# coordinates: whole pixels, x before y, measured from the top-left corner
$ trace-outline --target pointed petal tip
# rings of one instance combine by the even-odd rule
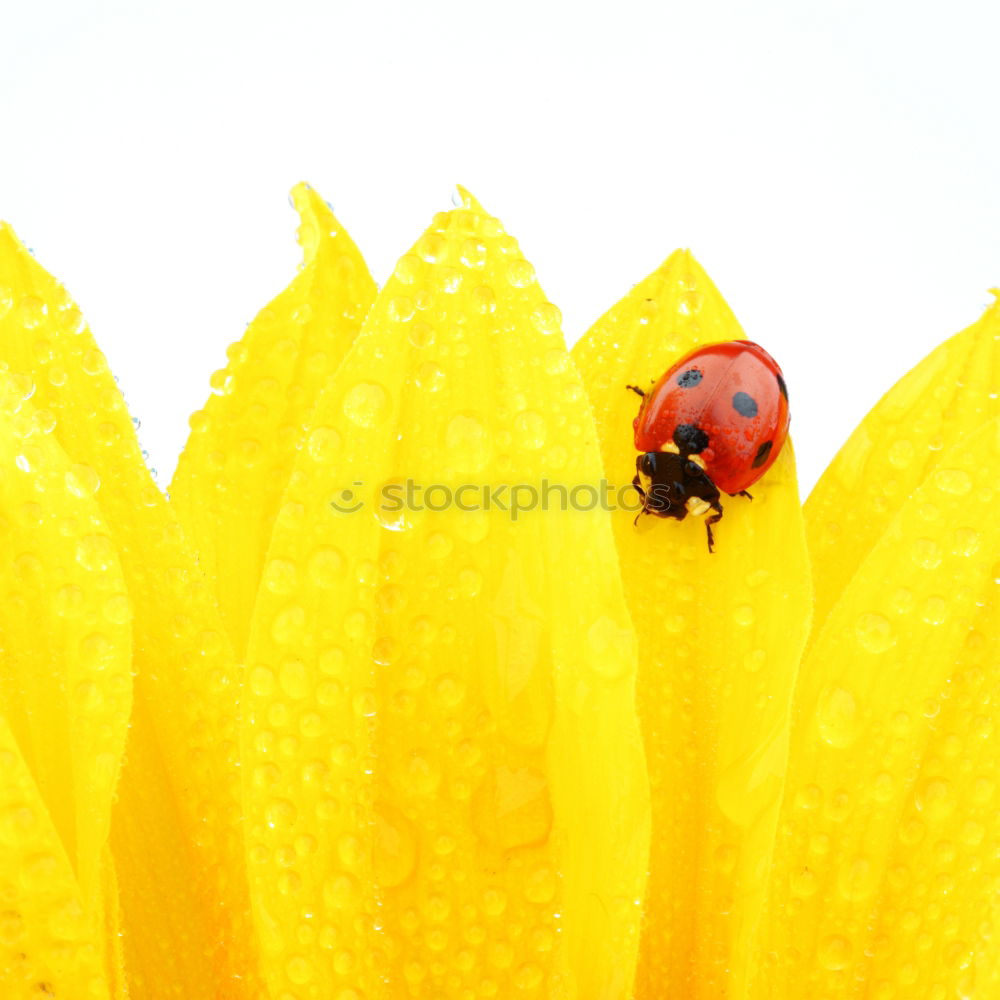
[[[453,204],[458,208],[469,210],[484,214],[486,213],[480,202],[473,196],[469,190],[460,184],[456,184],[452,199]]]
[[[318,247],[321,228],[334,229],[337,225],[332,207],[326,202],[312,185],[302,180],[292,188],[289,196],[293,207],[300,216],[300,225],[298,231],[298,241],[304,253],[304,263],[308,263],[314,257]]]

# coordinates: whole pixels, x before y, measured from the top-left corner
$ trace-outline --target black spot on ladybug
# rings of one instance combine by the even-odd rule
[[[697,369],[692,368],[685,371],[678,376],[677,383],[681,388],[691,388],[699,384],[702,380],[703,376],[702,372]]]
[[[752,467],[756,468],[761,466],[767,459],[772,448],[773,442],[769,440],[762,443],[759,448],[752,463]]]
[[[708,446],[709,438],[705,431],[693,424],[679,424],[674,431],[673,436],[674,443],[678,446],[682,455],[687,455],[700,453]]]
[[[780,373],[776,373],[776,376],[780,392],[787,401],[788,399],[788,393],[785,381]]]
[[[744,392],[740,391],[735,394],[732,399],[733,408],[742,416],[749,418],[755,417],[758,412],[758,407],[756,402],[751,396]]]

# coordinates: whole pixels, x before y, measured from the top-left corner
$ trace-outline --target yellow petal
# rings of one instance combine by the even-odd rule
[[[238,773],[235,765],[237,672],[223,627],[177,521],[143,463],[128,413],[103,357],[68,294],[25,250],[8,226],[0,225],[0,359],[34,380],[38,426],[51,432],[70,458],[79,480],[101,483],[95,497],[119,553],[133,611],[134,710],[112,831],[120,891],[130,978],[157,984],[157,996],[195,997],[209,988],[218,997],[256,996],[253,942],[245,924],[247,905],[243,845],[239,825]],[[128,830],[118,819],[146,803],[154,812],[136,819],[147,836],[160,843],[124,845]],[[155,881],[143,875],[148,857],[173,856],[174,864],[154,871]],[[159,802],[176,817],[172,825],[157,824]],[[151,965],[140,969],[136,963],[146,954],[156,956]],[[187,948],[183,962],[177,960],[177,945]]]
[[[903,504],[933,465],[948,469],[947,456],[973,428],[1000,412],[996,389],[1000,382],[1000,300],[985,311],[981,319],[940,346],[888,391],[847,440],[807,500],[804,509],[809,547],[815,571],[816,621],[820,626],[856,570]]]
[[[242,655],[272,526],[301,436],[301,429],[321,386],[337,368],[375,298],[376,287],[355,244],[317,193],[302,183],[291,194],[301,218],[300,238],[305,260],[293,283],[258,314],[240,342],[229,347],[229,366],[212,377],[214,392],[203,410],[191,416],[192,432],[170,487],[171,501],[207,572],[238,655]]]
[[[634,708],[635,641],[626,615],[607,516],[600,510],[464,510],[453,502],[483,506],[482,486],[600,483],[600,462],[584,393],[560,339],[558,309],[546,302],[515,241],[469,198],[460,210],[441,214],[396,268],[357,341],[316,405],[309,438],[323,444],[302,449],[278,518],[258,603],[249,647],[245,742],[249,849],[258,930],[271,958],[269,986],[275,996],[314,984],[321,997],[352,989],[367,995],[628,997],[631,985],[648,843],[648,793]],[[407,478],[421,494],[405,503]]]
[[[44,433],[36,412],[25,398],[33,390],[29,379],[0,372],[0,587],[5,598],[0,603],[0,709],[30,773],[42,805],[33,821],[41,828],[51,820],[60,841],[60,859],[48,858],[54,882],[65,881],[55,870],[67,862],[74,879],[72,907],[80,908],[80,930],[98,950],[97,958],[113,965],[113,953],[104,954],[103,924],[106,905],[118,905],[105,897],[103,861],[111,818],[112,795],[119,775],[131,701],[130,609],[118,556],[92,495],[99,485],[86,470],[73,467],[56,441]],[[32,967],[35,955],[17,971],[4,962],[9,987]]]
[[[996,995],[1000,954],[995,931],[995,889],[1000,873],[996,844],[999,758],[994,715],[1000,689],[996,669],[998,625],[996,586],[1000,525],[996,516],[997,470],[1000,465],[1000,421],[993,420],[954,444],[897,511],[857,569],[804,659],[795,700],[795,720],[764,950],[769,959],[754,996],[972,997]]]
[[[84,902],[70,861],[6,719],[0,713],[0,897],[3,901],[0,913],[0,992],[6,1000],[34,1000],[54,996],[77,1000],[109,1000],[112,996],[105,973],[103,926]]]
[[[739,997],[755,963],[755,934],[763,903],[762,877],[768,866],[780,799],[787,741],[790,694],[808,627],[811,595],[791,444],[753,491],[754,500],[729,499],[716,533],[716,553],[709,555],[700,518],[677,522],[646,518],[635,527],[633,510],[620,510],[612,516],[626,593],[639,644],[638,701],[653,795],[653,851],[636,997]],[[573,350],[594,409],[608,478],[628,500],[635,461],[632,427],[638,401],[624,387],[657,378],[680,356],[700,344],[742,338],[743,333],[714,285],[690,254],[679,250],[596,323]]]
[[[3,656],[0,666],[0,707],[15,736],[80,881],[87,904],[94,907],[101,896],[100,856],[108,835],[112,794],[118,778],[131,703],[130,608],[117,552],[92,495],[100,485],[86,470],[72,466],[57,442],[40,430],[36,412],[23,398],[31,383],[0,371],[0,605],[0,634]]]

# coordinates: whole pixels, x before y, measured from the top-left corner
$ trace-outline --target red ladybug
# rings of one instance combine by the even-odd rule
[[[633,423],[636,447],[641,453],[636,460],[637,474],[632,482],[643,500],[642,512],[682,520],[689,514],[697,516],[713,511],[706,521],[709,551],[713,548],[712,526],[723,517],[719,491],[751,498],[746,489],[762,477],[776,459],[788,434],[789,416],[787,389],[779,366],[763,348],[749,341],[733,341],[702,346],[675,363],[647,393],[635,386],[626,387],[643,397],[639,412]]]

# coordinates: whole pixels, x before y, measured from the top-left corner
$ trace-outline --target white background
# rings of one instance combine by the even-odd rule
[[[548,295],[562,309],[569,342],[677,246],[689,246],[715,280],[750,336],[778,357],[789,381],[803,493],[809,489],[854,425],[889,386],[940,341],[977,318],[1000,279],[999,4],[964,0],[803,0],[612,2],[389,0],[365,3],[84,2],[7,2],[0,37],[0,213],[77,298],[120,381],[162,484],[168,482],[187,432],[187,417],[208,394],[208,377],[257,310],[290,280],[300,258],[286,192],[298,180],[308,180],[327,198],[362,249],[379,283],[461,182],[518,237]]]

